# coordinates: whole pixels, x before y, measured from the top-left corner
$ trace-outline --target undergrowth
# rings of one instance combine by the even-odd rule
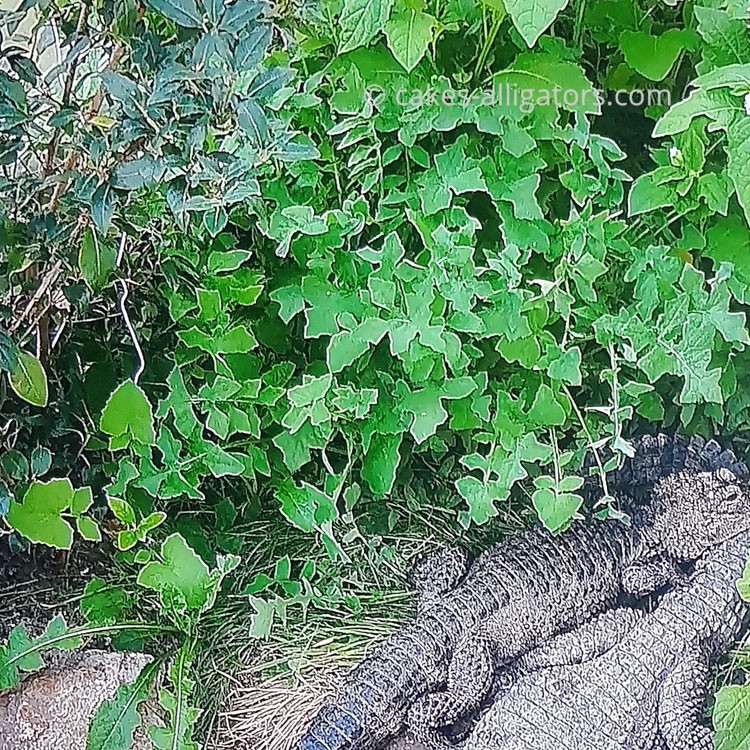
[[[749,437],[750,157],[750,12],[736,0],[652,4],[637,0],[335,0],[268,7],[254,0],[28,0],[0,14],[0,409],[0,510],[3,547],[98,545],[111,552],[111,576],[90,581],[82,603],[92,634],[160,632],[169,685],[160,695],[168,725],[151,733],[157,747],[192,747],[210,733],[222,674],[248,639],[271,639],[328,615],[359,622],[400,589],[406,559],[439,540],[460,538],[479,548],[503,530],[537,519],[557,533],[581,515],[620,516],[605,473],[632,450],[629,434],[663,429],[730,437],[741,450]],[[47,645],[18,628],[2,653],[0,684],[12,685]],[[740,747],[749,732],[718,710],[722,748]],[[602,489],[589,504],[581,491],[585,455]],[[148,678],[117,699],[131,706],[147,693]],[[750,690],[737,686],[719,698],[746,704]],[[67,631],[56,620],[57,645]]]

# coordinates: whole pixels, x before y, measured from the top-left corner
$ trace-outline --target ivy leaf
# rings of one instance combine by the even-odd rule
[[[327,352],[328,366],[332,373],[338,373],[351,364],[364,354],[374,345],[380,342],[388,330],[388,324],[384,321],[377,318],[370,318],[364,322],[352,331],[347,331],[336,334],[330,340]]]
[[[403,439],[401,434],[393,435],[376,433],[372,438],[369,446],[363,458],[362,471],[362,477],[376,496],[384,496],[390,494],[395,483],[397,472],[401,459],[399,449]]]
[[[514,24],[530,49],[534,46],[541,35],[554,21],[558,15],[568,4],[568,0],[504,0],[505,8],[512,19]]]
[[[32,483],[23,498],[22,503],[12,501],[5,519],[13,528],[28,539],[61,549],[71,549],[73,540],[73,528],[61,515],[69,509],[74,497],[74,491],[69,478]]]
[[[46,372],[40,360],[30,352],[19,351],[9,376],[9,381],[12,389],[22,399],[35,406],[44,407],[48,404],[48,386]]]
[[[580,348],[576,346],[567,350],[558,358],[551,362],[548,368],[548,373],[550,377],[556,380],[560,380],[572,385],[577,386],[581,385],[582,381],[581,367],[582,357]]]
[[[469,513],[459,515],[459,520],[466,529],[473,522],[481,526],[499,514],[495,503],[506,498],[509,491],[499,482],[495,481],[483,482],[472,476],[468,476],[457,480],[455,484],[458,492],[467,503],[469,507]]]
[[[583,503],[583,497],[570,491],[564,491],[563,484],[567,480],[581,481],[576,477],[568,477],[562,481],[559,488],[545,486],[537,487],[532,496],[532,502],[544,526],[552,532],[558,532],[565,528]],[[550,477],[538,477],[537,482],[543,479],[548,479],[553,482]]]
[[[630,67],[652,81],[661,81],[667,76],[683,50],[694,47],[698,40],[694,31],[687,29],[671,29],[659,36],[654,36],[646,32],[627,30],[623,32],[620,38],[620,46]]]
[[[110,436],[110,449],[124,448],[133,442],[143,445],[152,445],[156,442],[154,430],[154,423],[151,405],[142,389],[131,380],[123,383],[113,392],[103,410],[100,422],[100,429]]]
[[[332,528],[332,522],[339,516],[334,499],[325,493],[305,482],[298,486],[288,482],[277,491],[277,497],[281,502],[281,512],[292,524],[306,532],[317,530],[321,533],[324,541],[330,549],[343,555],[342,551],[333,537]]]
[[[344,0],[343,10],[340,19],[341,31],[340,54],[351,51],[357,48],[368,44],[384,27],[390,15],[394,0]]]
[[[412,71],[424,56],[433,37],[436,21],[432,16],[418,10],[409,10],[392,15],[385,28],[388,46],[396,59],[408,72]]]
[[[332,375],[327,374],[317,378],[306,375],[304,375],[302,384],[289,389],[288,396],[290,402],[293,406],[300,407],[304,407],[309,406],[324,398],[331,386],[332,382]]]
[[[553,391],[548,385],[542,384],[537,391],[529,413],[529,418],[534,421],[537,425],[544,426],[560,426],[564,424],[566,420],[566,412],[557,400]]]

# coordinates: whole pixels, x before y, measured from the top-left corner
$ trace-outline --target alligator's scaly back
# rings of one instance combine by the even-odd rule
[[[697,565],[691,578],[664,597],[654,612],[629,627],[629,632],[612,640],[605,631],[607,625],[614,627],[615,615],[630,615],[629,609],[612,611],[604,629],[576,632],[562,636],[552,648],[545,647],[514,665],[517,676],[485,714],[464,746],[465,750],[616,750],[655,750],[659,736],[666,741],[663,746],[683,750],[708,750],[712,748],[711,731],[701,723],[709,663],[721,657],[738,637],[748,616],[748,604],[742,601],[736,586],[750,554],[750,532],[735,537],[708,553]],[[578,658],[587,648],[593,633],[600,642],[602,655],[582,663]]]
[[[669,435],[661,433],[655,435],[647,435],[639,436],[631,441],[636,454],[608,476],[609,486],[629,492],[643,488],[650,488],[661,478],[684,471],[699,472],[714,472],[721,468],[728,469],[738,478],[750,478],[750,473],[745,463],[737,457],[732,449],[724,449],[716,440],[706,440],[699,436]],[[591,465],[589,458],[586,464]]]

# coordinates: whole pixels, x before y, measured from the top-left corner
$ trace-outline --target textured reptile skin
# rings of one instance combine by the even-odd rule
[[[551,644],[522,658],[510,671],[522,674],[503,689],[472,732],[463,750],[712,750],[713,734],[701,721],[709,674],[709,665],[726,652],[737,637],[748,614],[748,605],[741,600],[736,586],[750,554],[750,534],[745,533],[706,554],[690,580],[664,596],[655,612],[642,618],[630,615],[631,630],[613,646],[609,625],[601,629],[606,637],[600,640],[589,630],[582,632],[578,649],[569,649],[579,635],[574,632],[565,636],[566,643]],[[593,650],[603,654],[578,664],[581,653],[585,657]]]
[[[748,470],[730,453],[712,449],[702,459],[698,448],[670,448],[668,459],[654,460],[653,452],[672,445],[668,439],[656,438],[643,448],[644,464],[640,469],[640,452],[624,471],[629,480],[646,486],[657,462],[662,472],[680,471],[686,463],[711,470],[727,464],[735,469],[660,478],[651,503],[635,512],[632,526],[613,521],[578,524],[556,538],[537,528],[483,552],[466,573],[460,566],[461,555],[445,552],[417,569],[414,579],[426,594],[415,619],[385,641],[352,672],[335,702],[321,710],[297,750],[375,750],[409,726],[422,744],[436,741],[433,729],[452,724],[465,714],[476,709],[489,690],[493,671],[561,632],[575,628],[616,603],[625,583],[635,579],[639,593],[654,591],[675,576],[675,562],[696,560],[703,552],[744,529],[750,524],[750,501],[732,471],[744,477]],[[687,481],[690,491],[678,491]]]

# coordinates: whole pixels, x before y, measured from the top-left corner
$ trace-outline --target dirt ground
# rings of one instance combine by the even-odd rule
[[[42,632],[51,618],[57,614],[63,614],[70,625],[79,623],[78,599],[92,574],[103,571],[107,553],[98,545],[78,543],[72,551],[57,550],[43,545],[21,545],[11,536],[2,535],[0,539],[0,642],[6,639],[11,629],[19,623],[23,623],[31,635]]]

